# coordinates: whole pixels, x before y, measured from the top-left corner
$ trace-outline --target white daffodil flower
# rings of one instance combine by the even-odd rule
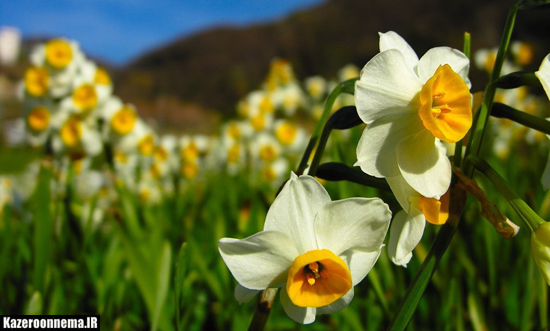
[[[544,59],[541,64],[539,70],[535,72],[535,74],[539,79],[549,99],[550,99],[550,54],[548,54]]]
[[[43,146],[50,135],[52,128],[59,124],[54,123],[59,120],[59,115],[53,102],[47,98],[34,98],[30,97],[25,99],[23,116],[25,123],[26,138],[29,144],[34,147]]]
[[[241,240],[224,238],[219,241],[220,254],[233,275],[240,284],[235,292],[237,300],[242,301],[250,298],[254,291],[281,287],[280,298],[285,311],[295,321],[306,324],[314,322],[316,315],[335,312],[345,308],[353,298],[354,292],[353,287],[363,280],[378,259],[389,224],[391,213],[386,204],[379,199],[356,198],[333,201],[320,183],[310,176],[299,177],[292,173],[291,177],[268,211],[263,231]]]
[[[288,160],[282,157],[280,157],[270,163],[264,164],[259,170],[259,177],[260,181],[269,184],[275,188],[280,186],[289,170]]]
[[[264,164],[271,163],[282,155],[282,147],[278,140],[272,134],[268,132],[263,131],[256,134],[250,142],[249,145],[250,156],[251,156],[253,165],[258,167]]]
[[[533,256],[538,267],[546,283],[550,286],[550,222],[546,222],[538,227],[531,235],[531,247]]]
[[[67,154],[76,159],[79,159],[85,156],[93,157],[98,155],[103,150],[103,146],[100,133],[94,128],[81,121],[77,116],[69,115],[59,129],[58,134],[54,135],[52,142],[54,151],[56,154],[61,153]]]
[[[309,95],[311,97],[315,100],[322,100],[325,96],[327,92],[327,83],[326,79],[321,76],[312,76],[304,79],[304,84],[305,88]]]
[[[63,97],[69,94],[72,88],[73,81],[81,65],[85,59],[84,55],[81,51],[78,43],[62,38],[51,40],[34,48],[29,57],[32,65],[36,67],[42,67],[46,69],[48,74],[48,90],[50,95],[55,98]]]
[[[299,127],[297,122],[289,119],[281,119],[274,122],[274,133],[276,138],[280,142],[287,152],[291,154],[295,154],[299,153],[304,150],[308,142],[308,136],[304,128]]]
[[[468,78],[469,60],[464,54],[457,50],[446,47],[431,48],[420,60],[404,39],[394,32],[380,34],[380,52],[369,61],[362,70],[360,78],[356,84],[355,101],[360,118],[367,124],[357,148],[358,165],[365,173],[378,177],[390,177],[401,175],[418,192],[425,197],[438,198],[446,192],[450,184],[451,174],[451,166],[440,140],[448,142],[456,142],[463,138],[470,128],[472,121],[470,82]]]
[[[112,92],[112,86],[110,83],[110,79],[106,71],[100,68],[94,63],[90,61],[84,61],[80,67],[79,73],[73,78],[71,94],[61,101],[63,108],[66,108],[75,113],[81,114],[81,116],[98,115],[95,110],[99,108],[108,100]]]
[[[347,64],[338,71],[338,81],[342,82],[350,79],[359,77],[360,73],[360,71],[358,67],[353,64]]]
[[[390,238],[388,244],[388,254],[394,264],[406,267],[412,256],[412,252],[422,238],[425,226],[427,221],[433,224],[444,224],[448,217],[449,195],[445,193],[440,200],[424,197],[417,192],[406,182],[402,176],[387,177],[386,179],[391,189],[403,209],[396,214],[391,224],[390,231]]]
[[[275,104],[277,108],[281,110],[285,117],[290,117],[294,116],[297,110],[304,105],[305,101],[305,96],[304,92],[300,86],[297,82],[292,82],[277,88],[273,93],[274,104]]]

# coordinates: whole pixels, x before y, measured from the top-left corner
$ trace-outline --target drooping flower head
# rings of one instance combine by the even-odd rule
[[[397,200],[403,209],[396,214],[391,224],[390,231],[390,238],[388,244],[388,254],[393,263],[397,265],[406,266],[412,257],[412,251],[418,244],[422,238],[426,222],[438,225],[444,224],[447,220],[448,216],[449,198],[449,191],[440,198],[442,199],[428,198],[421,195],[417,192],[404,180],[402,176],[387,177],[386,179]]]
[[[438,198],[446,192],[450,184],[451,167],[440,140],[451,143],[457,142],[465,136],[471,126],[472,120],[470,82],[468,78],[469,60],[464,54],[457,50],[446,47],[431,48],[420,60],[404,39],[394,32],[380,34],[380,53],[373,57],[362,69],[360,79],[356,84],[355,101],[359,116],[367,125],[357,148],[358,160],[356,164],[366,173],[378,177],[390,177],[401,175],[413,189],[428,198]]]
[[[268,211],[263,231],[241,240],[224,238],[219,241],[220,254],[239,284],[235,292],[238,301],[250,299],[252,292],[272,287],[282,287],[280,296],[285,312],[293,319],[301,323],[312,323],[316,315],[334,312],[345,308],[353,297],[353,287],[361,281],[371,269],[379,256],[388,227],[391,214],[387,206],[379,199],[355,198],[336,201],[332,201],[323,186],[310,176],[297,177],[294,173]]]

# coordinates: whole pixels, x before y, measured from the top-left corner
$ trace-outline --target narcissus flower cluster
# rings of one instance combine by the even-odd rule
[[[389,254],[395,264],[406,266],[412,255],[412,251],[421,239],[426,221],[436,224],[445,223],[447,216],[445,209],[448,202],[442,198],[449,188],[451,180],[451,165],[443,142],[454,143],[464,138],[472,124],[470,82],[467,76],[469,68],[469,59],[460,51],[447,47],[431,48],[420,60],[404,39],[394,32],[380,33],[380,53],[373,57],[362,69],[360,79],[356,82],[355,101],[359,116],[367,124],[357,148],[357,165],[367,174],[377,177],[385,177],[403,209],[394,219],[390,233]]]

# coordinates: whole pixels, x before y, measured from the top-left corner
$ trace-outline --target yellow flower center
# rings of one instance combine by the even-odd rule
[[[114,154],[114,158],[116,162],[122,164],[126,164],[128,161],[128,157],[125,153],[120,151],[116,151]]]
[[[185,160],[181,165],[181,174],[182,174],[184,178],[189,179],[195,178],[197,176],[199,169],[198,164],[193,160]]]
[[[233,144],[229,149],[227,153],[227,162],[231,164],[233,164],[237,163],[240,157],[240,146],[237,144]]]
[[[227,130],[229,136],[234,139],[237,140],[241,137],[241,131],[237,123],[230,123]]]
[[[155,140],[152,134],[147,134],[147,135],[140,139],[138,143],[138,150],[141,155],[146,156],[150,156],[153,152],[155,145]]]
[[[250,119],[252,127],[257,131],[262,131],[265,126],[265,117],[261,114],[257,114],[259,115],[254,116]]]
[[[324,249],[322,250],[313,250],[299,256],[295,259],[288,272],[286,287],[289,297],[295,306],[304,307],[322,307],[331,304],[346,294],[352,287],[352,282],[350,270],[344,261],[329,250]]]
[[[95,76],[94,78],[94,82],[101,85],[111,85],[111,79],[108,73],[105,69],[98,67],[96,70]]]
[[[268,114],[273,112],[274,110],[274,106],[271,100],[268,96],[264,96],[261,101],[259,106],[261,114]]]
[[[61,138],[64,144],[68,147],[75,147],[80,142],[82,135],[82,129],[83,131],[82,125],[79,120],[75,117],[70,117],[62,126],[60,132]]]
[[[61,69],[67,66],[72,60],[73,55],[71,46],[67,41],[60,39],[55,39],[46,43],[45,50],[46,56],[46,60],[48,64],[57,69]]]
[[[446,64],[438,68],[434,74],[426,83],[423,87],[420,93],[420,105],[419,114],[425,128],[432,132],[434,136],[443,141],[452,143],[458,141],[464,137],[470,128],[472,123],[472,118],[471,99],[469,89],[460,76],[453,71],[450,66]]]
[[[274,147],[270,145],[265,145],[260,148],[259,154],[261,159],[266,162],[270,162],[274,160],[277,156],[277,153]]]
[[[141,189],[139,193],[139,197],[140,201],[145,203],[149,201],[151,195],[149,190],[145,188],[143,189]]]
[[[293,79],[293,73],[292,68],[289,62],[281,59],[276,59],[271,65],[269,76],[279,85],[285,85]]]
[[[90,84],[84,84],[76,88],[73,92],[73,100],[76,107],[80,110],[84,112],[89,111],[96,107],[98,99],[97,96],[96,91],[94,86]]]
[[[275,133],[277,138],[281,144],[287,146],[291,145],[294,141],[296,137],[297,133],[297,126],[295,123],[289,122],[283,122],[282,124],[278,126]]]
[[[38,106],[29,111],[27,118],[27,125],[31,130],[40,132],[45,130],[49,126],[50,118],[50,113],[47,108],[42,106]]]
[[[131,106],[125,105],[119,110],[113,116],[111,120],[111,127],[117,134],[121,135],[125,135],[131,132],[133,129],[137,119],[137,115],[135,111]]]
[[[190,142],[188,145],[182,148],[181,153],[182,158],[186,160],[194,160],[198,157],[200,153],[199,149],[194,142]]]
[[[286,109],[292,109],[298,106],[299,101],[299,97],[297,95],[293,94],[288,94],[290,95],[285,96],[283,100],[283,107]]]
[[[483,65],[484,70],[487,72],[492,72],[496,59],[496,52],[492,52],[488,54]]]
[[[158,165],[157,165],[153,163],[150,167],[150,172],[153,178],[158,179],[162,178],[161,177],[161,170]]]
[[[160,162],[165,161],[167,160],[168,156],[168,151],[164,148],[161,146],[156,146],[154,150],[153,155],[155,159],[156,160]]]
[[[520,66],[524,66],[528,65],[532,62],[533,56],[533,49],[528,44],[522,43],[519,47],[519,48],[516,55],[516,61]]]
[[[420,201],[420,208],[425,217],[426,221],[433,224],[438,225],[444,224],[448,218],[449,211],[450,191],[447,191],[439,200],[432,198],[428,198],[421,196]]]
[[[77,174],[81,174],[84,169],[84,163],[82,159],[78,160],[75,160],[72,164],[74,173]]]
[[[276,180],[277,178],[277,176],[275,172],[271,166],[267,166],[263,168],[261,172],[262,178],[267,182],[272,182]]]
[[[48,80],[49,76],[47,70],[42,67],[32,66],[26,69],[24,77],[25,87],[26,91],[32,96],[37,97],[41,97],[45,95],[48,89]]]
[[[237,106],[237,113],[242,117],[248,117],[248,116],[250,112],[250,107],[249,103],[245,100],[240,100]]]
[[[324,86],[322,82],[318,80],[311,82],[307,87],[308,92],[313,98],[318,99],[320,98],[323,92],[323,88]]]

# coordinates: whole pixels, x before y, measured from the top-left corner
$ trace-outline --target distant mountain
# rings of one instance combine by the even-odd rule
[[[292,63],[299,79],[314,75],[332,76],[346,63],[353,63],[361,67],[378,51],[378,31],[394,30],[406,39],[420,55],[433,46],[446,45],[461,49],[464,31],[471,32],[473,49],[497,46],[507,13],[513,1],[507,0],[466,1],[462,0],[431,1],[427,0],[408,1],[404,0],[327,0],[319,5],[293,14],[278,21],[246,27],[219,27],[192,35],[146,53],[114,74],[116,93],[124,99],[146,104],[161,99],[176,100],[219,112],[227,116],[234,114],[236,102],[250,91],[258,87],[267,72],[270,61],[276,57],[286,58]],[[550,28],[550,10],[522,12],[517,18],[515,38],[537,45],[537,61],[550,51],[550,44],[547,32]],[[484,77],[479,73],[474,73],[474,89],[476,80],[481,82]]]

